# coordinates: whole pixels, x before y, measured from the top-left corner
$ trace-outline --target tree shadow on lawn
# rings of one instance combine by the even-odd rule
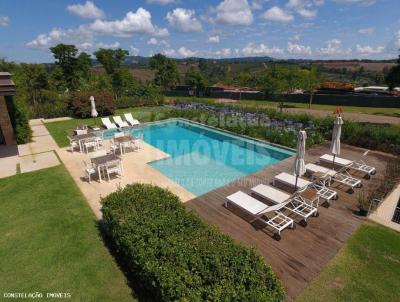
[[[103,240],[105,246],[108,250],[116,262],[119,268],[123,273],[126,277],[128,286],[132,289],[132,296],[141,302],[152,302],[159,301],[154,295],[140,285],[139,278],[136,274],[127,269],[128,266],[124,259],[123,255],[118,251],[111,237],[107,233],[104,225],[102,220],[96,222],[97,228],[100,236]]]

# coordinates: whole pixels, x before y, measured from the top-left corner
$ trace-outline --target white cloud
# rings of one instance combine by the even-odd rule
[[[319,54],[328,56],[343,55],[347,55],[351,54],[352,51],[351,48],[345,49],[342,48],[342,44],[341,40],[337,39],[331,39],[326,42],[326,47],[322,48],[318,48],[317,51]]]
[[[358,30],[358,33],[362,34],[369,35],[374,33],[375,29],[371,27],[367,28],[363,28]]]
[[[310,46],[306,46],[290,42],[288,42],[287,51],[289,54],[296,55],[311,55],[312,53],[311,47]]]
[[[151,38],[147,41],[148,46],[149,45],[163,45],[167,46],[170,44],[165,40],[161,40],[153,37]]]
[[[323,4],[323,1],[315,0],[289,0],[286,6],[288,9],[292,10],[301,16],[305,18],[312,18],[316,17],[317,13],[317,10],[313,9],[315,6],[319,6]]]
[[[48,48],[55,45],[60,43],[71,44],[75,44],[79,48],[88,48],[88,45],[93,43],[95,39],[93,34],[86,26],[81,26],[76,29],[69,29],[65,30],[57,28],[52,29],[48,34],[40,34],[33,40],[28,43],[27,42],[27,46],[33,48]]]
[[[116,49],[120,47],[120,43],[119,42],[115,42],[110,44],[108,44],[100,42],[101,43],[97,43],[96,46],[97,48],[112,49]]]
[[[201,24],[197,19],[195,16],[195,11],[190,9],[179,8],[175,8],[172,12],[168,12],[166,18],[169,24],[175,31],[182,32],[197,32],[202,30],[202,28]]]
[[[178,54],[183,57],[191,57],[195,56],[198,52],[196,51],[192,51],[184,47],[180,47],[178,50]]]
[[[317,11],[315,10],[311,10],[303,8],[302,8],[297,11],[301,16],[302,16],[306,18],[312,18],[316,17],[317,13]]]
[[[104,18],[105,14],[104,13],[100,8],[96,7],[94,3],[92,1],[88,1],[84,4],[76,4],[67,6],[67,11],[82,18],[91,19],[100,19]]]
[[[165,49],[167,50],[163,50],[162,52],[165,56],[170,57],[175,57],[176,55],[176,51],[173,49]]]
[[[165,5],[169,4],[174,3],[177,1],[175,0],[147,0],[147,3],[152,4],[156,4]]]
[[[9,25],[10,20],[8,16],[0,16],[0,25],[1,27],[5,27]]]
[[[246,45],[242,50],[243,55],[248,56],[268,56],[278,54],[283,54],[284,50],[280,48],[274,47],[270,48],[264,44],[256,45],[254,43],[250,43]]]
[[[253,0],[251,3],[251,9],[254,10],[262,10],[264,2],[269,1],[267,0]]]
[[[168,31],[165,29],[160,29],[152,24],[151,16],[150,12],[142,8],[138,8],[136,12],[131,11],[127,13],[125,17],[120,20],[110,21],[96,20],[90,25],[90,29],[99,34],[104,34],[114,36],[125,37],[129,37],[136,33],[143,33],[152,35],[157,36],[164,36],[168,35]]]
[[[263,15],[263,17],[265,20],[277,22],[290,22],[294,20],[294,16],[289,13],[285,11],[277,6],[273,6],[273,7],[266,11]]]
[[[140,51],[139,49],[131,45],[130,48],[130,55],[135,56],[139,55]]]
[[[353,4],[357,4],[364,5],[368,6],[373,4],[377,1],[375,0],[333,0],[333,1],[338,3]]]
[[[253,23],[253,15],[251,9],[247,0],[223,0],[216,8],[216,20],[218,23],[228,25],[247,26]]]
[[[220,42],[220,38],[219,35],[214,35],[216,36],[210,36],[208,39],[208,43],[218,43]]]
[[[380,54],[384,52],[385,48],[386,47],[380,46],[379,46],[375,48],[368,45],[366,46],[362,46],[357,44],[356,46],[356,50],[359,54],[363,55]]]
[[[153,38],[150,38],[147,42],[148,45],[158,45],[158,40],[156,38],[152,37]]]
[[[398,54],[398,52],[400,48],[400,30],[396,32],[394,36],[388,44],[386,48],[386,52],[390,54]]]
[[[218,57],[227,57],[231,56],[232,51],[231,50],[230,48],[224,48],[218,51],[216,51],[215,55]]]

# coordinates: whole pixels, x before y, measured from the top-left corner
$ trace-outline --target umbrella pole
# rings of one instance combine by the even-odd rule
[[[299,176],[296,174],[295,188],[295,190],[294,188],[295,192],[297,191],[297,187],[298,179]]]
[[[332,165],[332,169],[334,170],[335,159],[336,155],[334,153]]]

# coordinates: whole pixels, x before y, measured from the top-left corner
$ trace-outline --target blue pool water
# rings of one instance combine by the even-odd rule
[[[153,168],[157,170],[196,195],[201,195],[215,189],[239,178],[256,172],[261,169],[278,162],[293,155],[292,151],[275,146],[257,142],[233,135],[207,127],[181,120],[174,120],[146,125],[138,129],[131,130],[133,135],[143,135],[144,141],[170,155],[172,157],[150,163]]]

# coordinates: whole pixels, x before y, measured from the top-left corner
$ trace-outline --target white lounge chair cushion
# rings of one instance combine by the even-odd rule
[[[261,214],[279,210],[279,209],[283,207],[281,205],[269,206],[241,191],[239,191],[227,197],[228,200],[245,210],[251,214],[256,216]]]
[[[334,170],[330,169],[314,164],[310,163],[305,166],[306,170],[312,173],[320,172],[321,173],[326,174],[330,176],[334,176],[338,173]]]
[[[290,198],[290,195],[269,185],[259,184],[251,189],[251,191],[255,193],[276,204],[278,204],[282,203],[286,201]]]
[[[114,116],[113,118],[116,124],[117,124],[121,127],[127,127],[130,125],[127,122],[123,121],[121,117],[119,116]]]
[[[294,187],[296,183],[296,176],[285,172],[283,172],[273,178],[275,182],[276,180],[288,185]],[[299,177],[297,181],[297,188],[303,188],[311,184],[311,182],[302,178]]]
[[[352,164],[353,162],[353,161],[338,157],[335,157],[335,164],[342,166],[347,166]],[[326,162],[333,163],[333,155],[328,154],[324,154],[324,155],[320,157],[320,161]]]
[[[101,118],[103,125],[108,129],[114,129],[118,127],[108,119],[110,118]]]

